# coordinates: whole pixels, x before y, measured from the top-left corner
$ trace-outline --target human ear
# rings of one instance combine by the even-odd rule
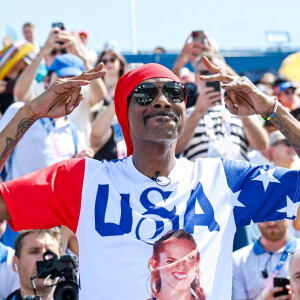
[[[18,273],[19,272],[18,267],[18,257],[16,256],[14,256],[12,262],[12,267],[14,271],[14,272]]]

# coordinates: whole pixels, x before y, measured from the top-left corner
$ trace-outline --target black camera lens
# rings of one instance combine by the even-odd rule
[[[56,289],[55,288],[54,299],[57,300],[77,300],[79,299],[78,292],[78,286],[75,282],[69,281],[62,281],[58,283]]]

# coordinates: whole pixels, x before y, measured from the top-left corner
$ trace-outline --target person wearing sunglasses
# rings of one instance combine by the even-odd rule
[[[104,65],[107,71],[107,72],[103,79],[107,90],[106,99],[109,103],[113,100],[117,83],[120,77],[122,77],[127,71],[127,64],[126,60],[122,54],[114,50],[108,49],[103,51],[100,55],[96,64],[103,62]]]
[[[120,126],[115,115],[115,112],[113,100],[117,83],[120,77],[122,77],[127,71],[127,63],[123,55],[114,50],[106,49],[99,55],[98,63],[102,62],[106,68],[107,72],[103,79],[107,91],[105,99],[102,106],[96,113],[95,119],[92,124],[91,141],[91,146],[95,152],[94,158],[100,161],[104,159],[109,160],[126,158],[126,147],[123,135],[122,134]]]
[[[291,168],[291,169],[296,167],[295,163],[299,160],[294,149],[289,141],[284,137],[280,131],[276,130],[270,134],[270,147],[269,151],[270,151],[271,158],[275,166],[287,168]]]
[[[176,143],[183,130],[186,119],[186,91],[176,75],[166,68],[158,64],[146,64],[127,73],[118,82],[114,99],[116,113],[126,142],[128,157],[120,160],[98,162],[92,159],[73,159],[56,164],[16,180],[0,185],[0,219],[6,219],[15,230],[65,225],[77,234],[79,242],[80,288],[80,299],[100,298],[113,300],[148,299],[150,295],[145,284],[149,275],[146,261],[151,255],[154,243],[168,231],[183,229],[193,236],[197,244],[197,249],[201,255],[200,267],[201,273],[201,285],[208,299],[231,299],[232,243],[236,228],[250,223],[295,217],[300,202],[298,182],[300,171],[264,166],[256,166],[244,161],[235,161],[218,158],[205,158],[191,162],[184,158],[177,159],[175,155]],[[0,134],[1,167],[21,135],[40,117],[58,117],[70,113],[82,99],[79,86],[88,84],[88,80],[104,75],[100,67],[75,77],[57,81],[44,93],[23,107]],[[262,93],[245,77],[227,75],[205,58],[203,62],[213,75],[199,77],[205,81],[220,81],[229,96],[224,100],[231,113],[238,115],[260,114],[274,123],[292,144],[299,155],[300,151],[300,125],[285,109],[272,98]],[[177,270],[174,279],[180,281],[184,279],[184,274]]]

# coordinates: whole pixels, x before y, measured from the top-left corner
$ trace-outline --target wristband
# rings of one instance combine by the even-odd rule
[[[265,120],[269,120],[273,118],[277,110],[278,104],[278,99],[276,98],[274,98],[275,102],[274,108],[272,113],[269,117],[265,117],[261,115],[262,119]]]

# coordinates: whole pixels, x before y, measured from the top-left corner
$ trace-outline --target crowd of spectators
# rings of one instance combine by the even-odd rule
[[[117,82],[130,68],[122,54],[108,43],[98,56],[95,50],[86,49],[90,37],[88,31],[73,32],[56,27],[52,28],[44,45],[37,44],[35,40],[35,25],[27,22],[23,27],[24,41],[6,42],[0,54],[0,131],[4,128],[22,106],[46,90],[58,79],[76,76],[102,62],[106,70],[105,76],[93,81],[81,91],[85,99],[68,117],[42,119],[31,127],[11,154],[1,174],[2,181],[14,179],[66,159],[80,157],[90,157],[99,160],[123,159],[127,154],[126,145],[115,113],[114,98]],[[203,62],[203,55],[229,75],[236,75],[235,71],[228,65],[215,44],[205,35],[205,42],[194,41],[188,37],[173,66],[173,71],[189,89],[186,105],[187,109],[187,120],[183,133],[177,142],[176,155],[194,161],[198,158],[209,157],[221,157],[229,159],[249,161],[254,164],[264,164],[293,169],[300,169],[300,160],[290,143],[277,129],[272,123],[257,116],[236,116],[229,113],[224,104],[224,90],[217,86],[199,80],[199,76],[210,74]],[[277,299],[276,294],[282,289],[273,287],[273,277],[290,277],[291,285],[287,288],[292,291],[294,299],[299,299],[300,249],[300,214],[295,221],[268,222],[248,225],[237,230],[233,247],[233,288],[232,299]],[[35,261],[41,258],[44,252],[50,249],[59,256],[67,252],[78,257],[79,253],[76,237],[71,230],[64,226],[47,230],[34,230],[14,233],[5,222],[0,220],[0,298],[21,299],[32,292],[30,277],[35,275]],[[300,100],[297,85],[279,74],[265,73],[255,85],[263,92],[277,99],[300,121]],[[53,288],[45,288],[40,278],[37,282],[37,290],[44,300],[53,294]],[[153,53],[158,54],[165,54],[166,50],[158,46]],[[34,259],[29,258],[31,249],[38,249]],[[189,62],[192,66],[192,71],[186,67]],[[293,253],[290,265],[288,256]],[[280,299],[290,299],[290,295]]]

